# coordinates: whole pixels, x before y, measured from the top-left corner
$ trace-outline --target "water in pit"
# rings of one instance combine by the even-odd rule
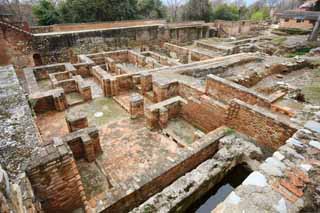
[[[186,212],[199,213],[209,213],[220,203],[238,186],[242,183],[251,172],[252,171],[245,166],[247,165],[238,165],[228,173],[218,185],[217,185],[206,194],[193,204]]]

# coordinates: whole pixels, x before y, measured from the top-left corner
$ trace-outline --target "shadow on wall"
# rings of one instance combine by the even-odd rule
[[[43,65],[42,59],[40,55],[40,54],[37,53],[33,55],[34,66],[39,66]]]

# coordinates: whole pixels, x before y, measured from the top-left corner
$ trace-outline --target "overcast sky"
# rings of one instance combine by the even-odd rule
[[[246,2],[247,6],[248,6],[255,2],[257,0],[243,0]],[[167,0],[161,0],[166,4],[167,2]],[[184,0],[186,1],[188,0]],[[225,0],[227,1],[229,1],[227,0]],[[232,0],[229,0],[230,1]]]

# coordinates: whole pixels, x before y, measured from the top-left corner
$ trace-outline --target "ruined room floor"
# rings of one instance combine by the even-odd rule
[[[53,89],[51,83],[49,79],[47,79],[43,80],[37,81],[40,91],[44,92],[49,90]]]
[[[180,141],[182,141],[183,144],[188,145],[192,144],[194,140],[194,133],[197,131],[201,131],[189,123],[185,120],[181,118],[176,118],[171,120],[170,120],[167,127],[164,131],[166,132],[179,142]]]
[[[65,95],[67,100],[68,105],[71,106],[79,104],[84,102],[84,100],[80,93],[76,92],[71,92],[73,93],[69,93]]]
[[[236,79],[242,77],[249,76],[255,73],[259,74],[263,74],[267,69],[269,67],[273,64],[278,64],[289,61],[291,59],[282,58],[284,57],[268,56],[264,56],[264,57],[255,61],[253,61],[234,66],[229,68],[224,72],[222,74],[218,74],[218,76],[230,80]]]
[[[154,170],[161,170],[164,163],[172,163],[177,157],[179,153],[179,149],[178,145],[167,137],[158,132],[152,132],[146,128],[144,119],[130,120],[132,119],[126,119],[114,122],[101,128],[100,131],[100,140],[103,152],[104,153],[97,158],[96,162],[90,163],[84,161],[78,162],[81,175],[88,198],[91,199],[100,194],[103,190],[107,191],[109,186],[100,187],[101,183],[99,181],[91,180],[89,177],[96,173],[99,175],[98,179],[107,180],[112,188],[120,184],[123,191],[124,189],[134,182],[139,182],[145,178],[148,178],[148,174]],[[100,174],[104,174],[104,179]],[[97,169],[100,171],[95,171]]]
[[[88,102],[68,108],[67,112],[68,111],[82,111],[87,115],[89,126],[95,125],[99,128],[105,125],[115,121],[129,118],[129,114],[111,98],[98,98]],[[36,123],[38,127],[43,138],[44,142],[50,142],[53,137],[61,137],[68,134],[68,128],[65,120],[65,116],[66,112],[55,112],[50,112],[45,113],[41,114],[38,114],[36,118]]]
[[[271,90],[280,84],[287,84],[293,87],[301,88],[303,94],[305,95],[306,101],[311,103],[315,105],[320,105],[320,95],[319,97],[320,91],[320,70],[316,69],[304,68],[287,74],[280,78],[276,74],[268,76],[254,86],[252,88],[259,92]]]
[[[122,66],[126,68],[126,71],[129,72],[125,74],[131,74],[136,73],[141,71],[145,71],[149,69],[148,68],[135,65],[136,64],[128,63],[121,63]]]
[[[122,92],[118,95],[113,97],[116,102],[123,108],[128,112],[129,112],[130,106],[130,100],[131,96],[138,93],[138,91],[134,90],[130,90],[132,91],[124,91]],[[152,102],[152,101],[144,96],[144,106],[145,108],[155,103]]]

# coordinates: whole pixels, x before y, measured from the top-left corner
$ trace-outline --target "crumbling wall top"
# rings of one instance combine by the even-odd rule
[[[0,67],[0,151],[1,155],[0,160],[1,165],[8,171],[9,176],[15,178],[20,173],[24,171],[31,156],[31,152],[39,146],[40,138],[32,117],[32,113],[22,89],[20,85],[14,69],[12,65]]]

